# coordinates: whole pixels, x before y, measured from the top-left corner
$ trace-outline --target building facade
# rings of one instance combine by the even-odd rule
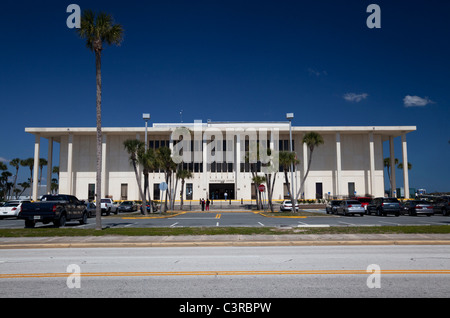
[[[294,167],[294,173],[288,173],[289,183],[293,177],[294,193],[299,193],[299,198],[309,199],[372,195],[384,196],[384,157],[391,157],[391,188],[396,189],[394,138],[400,137],[402,141],[402,162],[408,162],[406,134],[416,130],[416,126],[367,126],[311,127],[291,126],[285,122],[250,122],[246,123],[214,122],[202,123],[198,121],[191,124],[155,124],[147,129],[143,127],[127,128],[102,128],[102,197],[111,197],[115,200],[141,200],[134,171],[123,143],[129,139],[147,140],[147,146],[154,149],[167,146],[176,154],[181,168],[192,171],[193,177],[185,180],[184,200],[197,200],[202,198],[242,200],[251,200],[255,195],[252,170],[263,176],[267,166],[272,168],[270,172],[276,179],[273,194],[273,200],[281,200],[289,196],[289,190],[285,184],[285,174],[276,160],[278,151],[289,151],[292,134],[292,147],[300,163]],[[34,153],[35,163],[34,174],[37,181],[38,160],[41,156],[41,139],[48,139],[48,167],[59,165],[59,193],[73,194],[80,199],[94,200],[96,177],[96,128],[25,128],[26,132],[35,135]],[[311,155],[307,145],[302,143],[303,136],[309,132],[318,132],[325,142],[314,149],[310,171],[301,193],[299,187],[306,173],[307,165]],[[152,171],[149,175],[149,187],[152,199],[164,198],[159,186],[165,179],[163,171]],[[408,198],[409,181],[407,163],[403,171],[403,184]],[[53,143],[59,143],[59,163],[53,163]],[[382,154],[384,141],[389,141],[389,153]],[[176,200],[180,199],[181,182],[178,183]],[[33,200],[37,199],[37,183],[33,188]],[[272,151],[259,152],[263,144]],[[48,169],[47,180],[51,180],[51,169]],[[261,153],[270,154],[267,160]]]

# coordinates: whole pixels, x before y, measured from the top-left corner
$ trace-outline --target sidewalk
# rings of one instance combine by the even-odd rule
[[[324,234],[301,234],[297,235],[287,234],[278,235],[210,235],[188,236],[108,236],[52,237],[40,237],[28,238],[24,237],[6,238],[0,238],[0,249],[45,248],[63,248],[136,247],[203,247],[236,246],[298,246],[355,245],[450,245],[450,234],[342,234],[338,235]]]

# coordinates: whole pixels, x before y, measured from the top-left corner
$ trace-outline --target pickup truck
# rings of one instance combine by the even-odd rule
[[[114,201],[110,198],[104,198],[102,199],[101,200],[101,214],[106,213],[107,216],[109,216],[112,211],[114,214],[118,214],[118,208],[115,204],[114,206]]]
[[[59,194],[57,195],[44,195],[40,202],[22,203],[21,210],[18,215],[18,219],[24,219],[26,228],[33,228],[38,221],[46,224],[53,222],[56,227],[64,226],[68,220],[79,220],[80,224],[86,224],[87,222],[88,214],[86,206],[83,201],[79,201],[75,196]]]

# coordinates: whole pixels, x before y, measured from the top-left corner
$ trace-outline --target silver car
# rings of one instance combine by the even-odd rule
[[[336,211],[338,214],[341,213],[344,215],[349,215],[360,214],[362,217],[365,213],[365,209],[359,201],[355,200],[343,200],[337,208]]]

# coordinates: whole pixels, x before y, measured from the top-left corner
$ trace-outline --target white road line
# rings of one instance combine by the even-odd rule
[[[257,223],[260,224],[262,226],[264,226],[264,224],[260,222]]]
[[[401,225],[402,224],[391,222],[378,221],[381,223],[391,224],[399,226],[397,225]]]
[[[169,226],[172,227],[173,227],[179,223],[180,222],[177,222],[175,223]]]
[[[216,224],[217,228],[219,226],[219,222],[217,222]]]
[[[353,223],[351,223],[339,221],[337,222],[340,223],[348,225],[355,226],[355,224]]]

